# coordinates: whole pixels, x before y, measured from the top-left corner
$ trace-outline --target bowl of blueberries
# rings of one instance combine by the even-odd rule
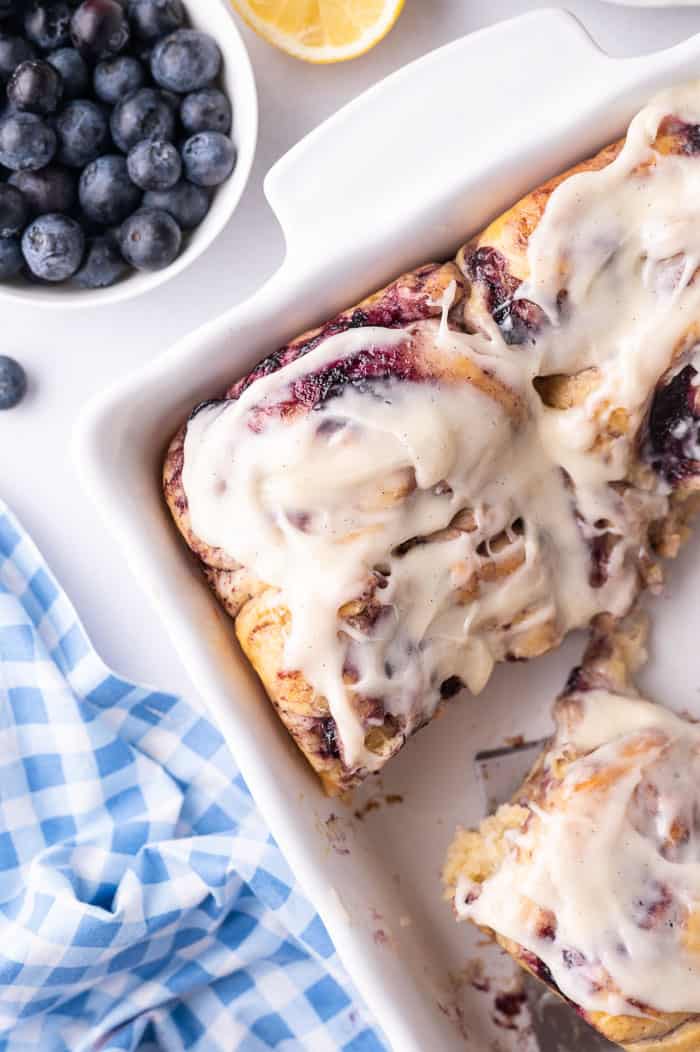
[[[252,165],[257,135],[257,101],[252,68],[226,0],[0,0],[0,296],[51,306],[95,305],[137,296],[177,274],[201,254],[224,227],[240,199]]]

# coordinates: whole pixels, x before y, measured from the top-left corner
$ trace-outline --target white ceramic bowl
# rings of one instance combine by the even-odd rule
[[[21,279],[11,283],[0,284],[0,302],[11,301],[39,307],[62,308],[94,307],[112,304],[139,296],[159,286],[179,274],[204,252],[224,228],[236,208],[248,180],[254,157],[258,130],[258,106],[254,76],[247,50],[235,23],[228,0],[185,0],[190,25],[210,33],[217,41],[223,56],[222,86],[232,102],[234,115],[233,136],[237,151],[237,164],[232,176],[215,191],[209,212],[201,224],[185,236],[183,251],[169,267],[155,272],[134,272],[113,286],[99,290],[85,290],[75,287],[69,282],[57,284],[31,284]]]
[[[653,7],[657,8],[666,7],[672,8],[696,6],[700,6],[700,0],[607,0],[607,2],[623,6],[648,7]]]
[[[471,761],[478,750],[502,745],[508,736],[541,737],[548,730],[550,704],[581,654],[582,639],[570,638],[560,650],[527,665],[501,666],[480,698],[456,701],[386,766],[381,778],[358,791],[355,808],[371,797],[401,796],[402,806],[379,807],[360,820],[341,802],[328,800],[278,719],[235,641],[232,623],[215,601],[165,510],[158,478],[167,441],[195,403],[220,391],[271,350],[419,262],[447,257],[471,234],[528,190],[621,134],[632,115],[661,86],[698,75],[700,36],[666,52],[621,60],[602,55],[575,20],[564,12],[544,9],[463,38],[407,66],[348,105],[291,150],[269,173],[264,189],[285,233],[287,254],[281,269],[256,295],[189,336],[92,403],[79,422],[74,448],[80,474],[167,629],[289,862],[325,921],[349,972],[396,1052],[484,1052],[486,1048],[535,1052],[524,1008],[513,1031],[495,1025],[493,994],[504,988],[510,966],[467,925],[458,926],[440,896],[439,868],[457,822],[478,823],[482,810]],[[692,543],[673,572],[673,603],[655,603],[655,652],[647,683],[657,698],[700,716],[697,594],[700,590],[700,562]],[[471,986],[464,965],[479,958],[491,983],[491,996]]]

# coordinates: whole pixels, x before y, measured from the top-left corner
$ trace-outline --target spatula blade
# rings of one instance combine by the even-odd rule
[[[585,1023],[570,1005],[549,991],[540,982],[525,974],[524,983],[533,1035],[541,1052],[615,1052],[618,1047],[607,1041]],[[510,800],[524,780],[545,744],[544,740],[521,743],[478,753],[474,759],[477,781],[480,787],[485,814],[491,814],[502,804]]]

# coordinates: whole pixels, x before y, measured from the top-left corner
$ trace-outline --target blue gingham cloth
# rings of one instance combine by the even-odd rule
[[[113,1052],[127,1050],[217,1052],[306,1049],[321,1052],[385,1052],[386,1047],[350,985],[322,923],[300,890],[261,818],[218,730],[180,698],[133,685],[110,672],[95,654],[73,608],[14,517],[0,501],[0,1052]]]

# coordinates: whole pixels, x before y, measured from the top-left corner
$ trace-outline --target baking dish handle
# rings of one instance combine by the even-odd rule
[[[318,265],[319,257],[329,264],[371,258],[372,251],[406,238],[406,230],[430,228],[424,251],[419,239],[406,248],[407,261],[427,258],[443,238],[446,253],[454,246],[454,230],[469,231],[469,213],[478,210],[481,216],[513,202],[514,189],[525,191],[556,168],[556,137],[571,143],[571,114],[589,116],[598,105],[601,110],[600,135],[590,146],[582,140],[582,155],[618,133],[621,112],[631,103],[624,89],[650,91],[681,64],[686,49],[689,72],[700,61],[700,37],[693,38],[677,48],[634,59],[611,59],[597,47],[574,16],[560,9],[542,9],[459,39],[402,68],[361,95],[315,129],[273,166],[265,182],[265,193],[282,226],[286,238],[288,263]],[[478,203],[470,199],[465,177],[471,152],[479,150],[481,173],[485,162],[494,172],[489,188],[494,200],[483,201],[483,179]],[[544,128],[555,149],[549,155],[549,173],[517,164],[518,152],[525,157],[534,139],[542,141]],[[619,113],[609,103],[611,82],[620,89]],[[424,222],[434,213],[434,224]]]

